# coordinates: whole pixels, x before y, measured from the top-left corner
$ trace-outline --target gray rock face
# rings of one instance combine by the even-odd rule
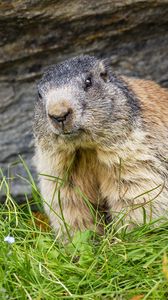
[[[84,53],[92,54],[104,57],[110,57],[113,70],[120,73],[154,80],[168,88],[168,0],[118,0],[114,1],[108,0],[87,0],[57,1],[49,0],[43,1],[37,0],[31,1],[5,0],[0,2],[0,165],[9,179],[13,193],[18,200],[26,193],[31,194],[31,187],[22,179],[18,175],[25,177],[24,167],[18,163],[18,154],[22,155],[33,175],[35,174],[31,159],[33,155],[32,123],[33,115],[33,108],[36,95],[36,82],[41,75],[46,66],[56,63],[70,57]]]

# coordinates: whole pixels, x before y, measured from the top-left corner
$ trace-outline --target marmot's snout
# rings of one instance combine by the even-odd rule
[[[59,111],[60,112],[56,114],[52,114],[48,113],[48,116],[51,122],[51,123],[55,128],[60,129],[64,131],[65,130],[69,127],[70,127],[70,123],[72,123],[72,110],[70,109],[63,109]]]
[[[47,109],[48,119],[50,123],[50,124],[53,128],[53,130],[58,130],[59,133],[63,133],[70,132],[73,130],[73,110],[70,104],[67,100],[61,100],[56,103],[49,102]]]

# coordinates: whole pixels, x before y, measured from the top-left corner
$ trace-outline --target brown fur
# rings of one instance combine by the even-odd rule
[[[123,79],[129,86],[133,91],[140,101],[142,106],[143,114],[145,121],[149,124],[149,128],[156,130],[157,128],[165,133],[165,127],[168,126],[168,105],[166,105],[168,100],[168,90],[164,88],[162,88],[156,83],[152,81],[139,79],[130,78],[123,76]],[[157,127],[153,127],[153,126],[153,125]]]

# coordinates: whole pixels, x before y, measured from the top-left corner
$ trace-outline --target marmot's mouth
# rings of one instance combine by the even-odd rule
[[[80,137],[81,135],[84,131],[83,129],[79,128],[79,129],[71,131],[66,131],[68,132],[65,131],[61,132],[60,135],[62,137]]]

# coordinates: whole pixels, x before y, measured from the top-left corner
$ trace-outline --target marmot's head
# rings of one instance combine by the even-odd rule
[[[65,61],[57,65],[51,66],[43,76],[38,86],[38,107],[40,106],[43,113],[44,123],[48,132],[52,132],[59,140],[70,141],[84,140],[89,142],[104,143],[107,145],[114,139],[121,137],[124,132],[129,129],[138,112],[139,107],[135,98],[127,88],[123,81],[116,77],[112,72],[111,68],[107,62],[87,55],[73,58]],[[37,122],[38,114],[35,118]]]

